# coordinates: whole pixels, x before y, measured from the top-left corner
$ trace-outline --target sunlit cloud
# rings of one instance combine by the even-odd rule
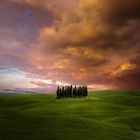
[[[113,2],[109,0],[70,0],[72,1],[64,0],[7,0],[0,4],[0,75],[2,78],[0,79],[1,87],[18,88],[47,88],[55,89],[57,85],[66,85],[70,84],[77,85],[89,85],[89,89],[128,89],[139,88],[140,84],[139,78],[140,72],[140,39],[139,41],[140,33],[140,0],[114,0]],[[12,69],[16,69],[14,74]],[[20,74],[19,75],[19,71],[24,73]]]

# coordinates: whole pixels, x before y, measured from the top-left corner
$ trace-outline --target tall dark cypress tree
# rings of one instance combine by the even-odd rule
[[[83,86],[83,97],[86,97],[86,88],[87,87]]]
[[[78,87],[78,98],[80,95],[80,87]]]
[[[60,90],[58,85],[57,90],[57,98],[60,98],[59,92],[60,94],[59,90]]]
[[[88,96],[88,89],[86,85],[85,89],[86,97]]]
[[[68,87],[66,85],[66,97],[68,97]]]
[[[70,87],[70,97],[72,97],[72,84]]]
[[[83,90],[81,86],[80,87],[80,97],[82,97]]]
[[[73,91],[74,89],[73,94],[75,98],[76,96],[76,84],[74,88]]]
[[[66,87],[64,87],[64,97],[66,97]]]
[[[65,96],[64,85],[62,88],[62,96],[64,99]]]
[[[87,97],[88,95],[88,90],[87,86],[76,86],[75,84],[74,88],[71,84],[71,86],[64,86],[66,87],[62,86],[61,89],[58,85],[56,93],[57,98],[61,98],[74,97]]]
[[[84,94],[85,90],[84,92],[84,86],[82,86],[82,97],[84,97]]]
[[[62,91],[60,87],[59,92],[59,97],[62,98]]]
[[[78,90],[76,85],[75,92],[75,97],[79,96],[78,95]]]

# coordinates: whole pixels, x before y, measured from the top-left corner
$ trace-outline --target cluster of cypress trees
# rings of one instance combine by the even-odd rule
[[[88,90],[87,86],[78,86],[80,87],[74,86],[74,88],[71,84],[71,86],[66,86],[60,87],[58,86],[56,93],[57,94],[57,98],[63,98],[78,97],[84,97],[88,96]]]

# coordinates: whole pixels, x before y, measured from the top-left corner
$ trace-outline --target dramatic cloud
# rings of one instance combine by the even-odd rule
[[[36,76],[43,80],[52,80],[51,86],[53,86],[61,83],[80,84],[87,84],[92,89],[128,89],[139,88],[140,53],[140,43],[139,39],[140,35],[140,0],[112,0],[114,1],[106,0],[70,0],[72,1],[64,0],[7,0],[1,3],[0,8],[0,65],[3,65],[20,69],[22,71],[29,73],[29,77],[34,74],[31,78],[36,78]],[[31,84],[41,87],[46,87],[46,83],[37,80],[32,82]],[[2,79],[0,82],[3,83]]]

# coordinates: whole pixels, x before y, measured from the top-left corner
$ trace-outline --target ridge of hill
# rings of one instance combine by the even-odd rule
[[[131,91],[104,91],[94,92],[90,93],[87,98],[76,98],[56,99],[56,96],[52,94],[48,95],[27,95],[5,96],[0,96],[0,140],[78,140],[139,140],[140,138],[140,90],[135,90]]]

